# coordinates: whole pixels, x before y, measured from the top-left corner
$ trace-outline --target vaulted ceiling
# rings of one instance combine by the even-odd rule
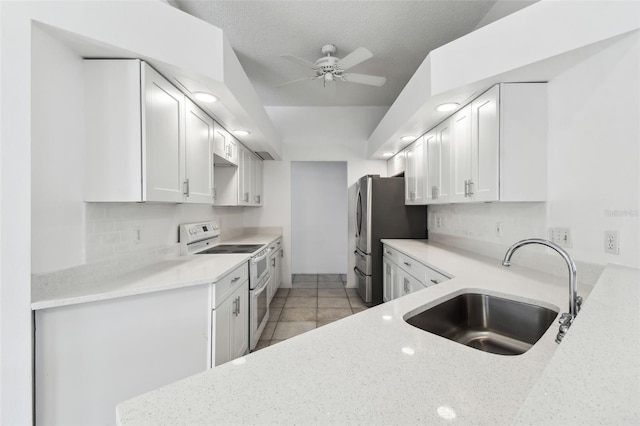
[[[170,3],[183,11],[208,22],[223,30],[264,105],[271,106],[390,106],[430,51],[474,30],[479,24],[487,22],[486,16],[497,0],[347,1],[302,0],[286,1],[214,1],[170,0]],[[307,80],[280,87],[282,83],[313,75],[313,71],[280,56],[282,54],[292,54],[312,62],[322,56],[320,49],[325,43],[338,46],[336,56],[343,57],[360,46],[370,49],[374,57],[352,68],[351,72],[384,76],[388,81],[381,87],[377,87],[339,81],[323,87],[323,80]],[[509,8],[513,11],[531,4],[531,1],[512,1]]]

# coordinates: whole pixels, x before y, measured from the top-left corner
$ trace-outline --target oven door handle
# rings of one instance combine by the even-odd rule
[[[265,254],[264,255],[257,258],[252,258],[251,260],[252,264],[256,264],[263,260],[264,259],[269,255],[270,249],[267,249]]]
[[[269,279],[265,279],[267,280],[264,280],[264,284],[263,285],[259,290],[255,291],[254,296],[254,297],[258,297],[260,294],[266,290],[268,286],[267,286]]]

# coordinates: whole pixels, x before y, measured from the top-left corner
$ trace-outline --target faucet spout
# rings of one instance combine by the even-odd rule
[[[552,242],[547,240],[535,238],[521,240],[517,242],[510,247],[505,254],[502,265],[506,267],[511,266],[511,258],[514,252],[525,245],[534,244],[542,245],[550,248],[557,252],[566,262],[569,270],[569,314],[563,314],[561,321],[562,324],[556,340],[559,343],[578,313],[583,299],[577,295],[577,272],[575,264],[568,253],[563,248]]]

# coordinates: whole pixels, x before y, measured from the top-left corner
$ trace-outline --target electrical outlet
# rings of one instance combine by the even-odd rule
[[[561,247],[570,248],[572,247],[572,241],[571,237],[570,228],[555,227],[549,229],[549,233],[551,242],[555,243]]]
[[[496,236],[500,237],[503,236],[503,224],[500,222],[496,222],[495,231],[496,232]]]
[[[609,230],[604,232],[604,249],[605,253],[619,254],[619,235],[618,231],[614,230]]]
[[[134,244],[138,244],[141,242],[142,238],[142,236],[141,227],[134,227],[133,230],[133,242]]]
[[[442,225],[442,217],[440,216],[436,216],[436,228],[440,228]]]

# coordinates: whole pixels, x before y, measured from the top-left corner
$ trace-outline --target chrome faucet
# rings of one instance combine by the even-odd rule
[[[557,344],[561,342],[579,311],[582,303],[583,298],[577,295],[577,273],[575,264],[568,253],[562,248],[556,244],[547,240],[534,238],[519,241],[514,244],[508,249],[502,262],[503,266],[508,267],[512,265],[510,261],[514,252],[521,247],[530,244],[541,244],[554,250],[566,261],[569,271],[569,313],[563,313],[559,319],[560,327],[556,339]]]

